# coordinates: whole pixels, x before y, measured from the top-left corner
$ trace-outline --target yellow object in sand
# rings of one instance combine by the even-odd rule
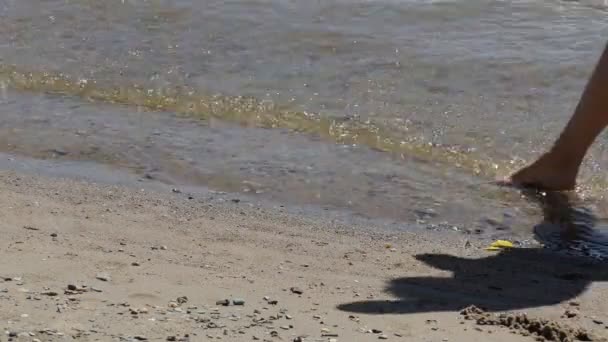
[[[490,246],[486,248],[486,250],[491,251],[495,251],[507,248],[513,248],[514,246],[512,242],[505,240],[495,240]]]

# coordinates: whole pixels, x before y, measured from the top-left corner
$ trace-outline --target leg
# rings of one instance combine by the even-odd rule
[[[550,151],[543,155],[534,163],[511,176],[511,183],[516,185],[536,187],[548,190],[570,190],[574,189],[579,168],[588,149],[602,130],[608,125],[608,45],[607,45],[585,89],[573,116]]]

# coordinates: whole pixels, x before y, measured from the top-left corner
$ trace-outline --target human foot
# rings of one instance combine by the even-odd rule
[[[576,179],[578,171],[579,163],[573,163],[567,159],[560,157],[559,154],[550,152],[542,156],[535,162],[512,175],[508,181],[511,185],[534,188],[542,190],[560,191],[563,190],[574,190],[576,183]]]

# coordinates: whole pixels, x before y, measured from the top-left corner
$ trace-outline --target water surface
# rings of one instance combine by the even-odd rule
[[[213,1],[2,0],[0,6],[0,151],[47,159],[97,162],[176,186],[204,186],[220,190],[245,193],[284,203],[347,211],[359,216],[401,222],[413,228],[448,230],[493,237],[528,240],[543,216],[539,204],[514,190],[497,188],[489,182],[497,176],[506,175],[547,149],[570,115],[605,41],[608,20],[601,3],[544,1],[343,1],[249,0]],[[592,208],[595,216],[603,217],[606,161],[605,137],[599,138],[582,171],[578,205]]]

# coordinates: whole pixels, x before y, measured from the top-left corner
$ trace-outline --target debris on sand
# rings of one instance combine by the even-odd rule
[[[480,325],[501,326],[509,328],[522,335],[527,335],[532,334],[542,338],[548,341],[566,342],[575,341],[606,341],[593,336],[583,328],[576,329],[560,325],[558,322],[546,319],[530,318],[524,313],[513,313],[491,314],[473,305],[462,310],[460,313],[466,320],[473,320],[476,324]]]

